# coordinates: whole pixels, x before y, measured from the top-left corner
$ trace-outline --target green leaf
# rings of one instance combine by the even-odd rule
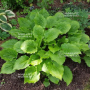
[[[39,50],[37,54],[41,57],[39,58],[46,59],[44,58],[49,58],[48,52],[44,50],[40,50],[40,52]]]
[[[56,26],[57,29],[60,30],[61,34],[65,34],[70,30],[71,26],[69,23],[65,22],[60,22],[62,23],[58,23]]]
[[[84,56],[84,58],[83,58],[87,66],[90,67],[90,57],[88,56]]]
[[[5,9],[0,9],[0,13],[4,13],[5,11]]]
[[[75,62],[81,63],[81,60],[79,55],[75,55],[77,56],[71,56],[70,58]]]
[[[55,52],[60,50],[59,46],[57,45],[51,45],[47,47],[49,48],[49,49],[52,53],[56,53]]]
[[[72,72],[71,71],[68,66],[64,66],[64,72],[63,79],[67,84],[67,86],[70,84],[73,78]]]
[[[56,20],[58,20],[62,18],[64,18],[64,14],[60,12],[57,12],[55,15]]]
[[[1,45],[3,48],[13,48],[14,44],[19,40],[13,39],[11,39],[5,42]]]
[[[21,49],[26,53],[30,53],[31,54],[37,52],[37,45],[35,41],[33,40],[27,40],[23,42],[21,46]]]
[[[16,71],[13,69],[14,65],[14,64],[16,60],[11,60],[13,61],[8,61],[5,63],[3,65],[1,69],[1,73],[4,74],[10,74]]]
[[[11,10],[7,10],[5,11],[6,15],[7,17],[8,15],[8,19],[9,18],[15,17],[15,15]]]
[[[63,55],[62,54],[59,50],[58,52],[54,53],[55,54],[51,53],[49,54],[52,61],[53,60],[59,64],[59,65],[63,65],[63,64],[65,61],[65,56]]]
[[[46,26],[47,28],[51,28],[55,25],[56,21],[55,17],[54,16],[51,16],[47,17],[47,22]]]
[[[76,55],[81,54],[80,50],[79,49],[76,45],[68,43],[65,43],[61,45],[61,47],[63,51],[66,56],[72,56]]]
[[[46,78],[45,79],[43,83],[45,87],[48,87],[50,84],[49,80]]]
[[[49,42],[54,40],[55,39],[59,36],[60,32],[58,29],[54,28],[50,28],[50,29],[46,31],[44,36],[45,38],[45,42]]]
[[[29,28],[31,25],[30,19],[29,21],[27,18],[20,17],[22,18],[18,18],[18,22],[20,27],[24,27]]]
[[[29,57],[25,55],[23,56],[22,56],[16,60],[14,67],[14,70],[17,70],[24,69],[29,66]]]
[[[88,44],[82,43],[81,44],[81,48],[84,52],[85,51],[89,50],[89,48]]]
[[[24,84],[27,83],[37,83],[35,82],[39,81],[40,77],[40,73],[38,71],[36,66],[30,66],[25,69],[24,78]]]
[[[68,37],[70,43],[79,43],[81,38],[81,34],[78,34],[78,33],[74,35]]]
[[[24,27],[24,30],[12,29],[9,31],[10,34],[15,37],[22,40],[32,39],[33,37],[31,32],[29,30],[28,32],[26,28],[26,31],[24,31],[25,29]]]
[[[41,40],[42,40],[42,39],[44,35],[44,29],[39,25],[35,25],[33,29],[33,34],[36,39]]]
[[[76,33],[78,31],[79,27],[80,27],[79,22],[75,21],[71,21],[70,25],[71,23],[71,28],[68,33],[72,35]]]
[[[38,14],[38,10],[36,8],[34,11],[33,9],[31,13],[30,11],[30,15],[29,18],[32,22],[33,21],[36,15],[37,12]]]
[[[34,19],[35,24],[38,25],[42,26],[44,29],[46,25],[46,21],[44,17],[42,17],[44,16],[38,13],[37,14]]]
[[[86,51],[85,54],[88,56],[90,56],[90,49]]]
[[[8,48],[6,49],[2,49],[4,50],[0,51],[0,57],[6,61],[10,61],[14,59],[15,58],[17,58],[17,52],[15,50]]]
[[[38,56],[40,55],[31,55],[29,61],[30,64],[34,66],[37,65],[39,65],[42,61],[42,59]]]
[[[21,45],[23,42],[24,41],[19,41],[15,43],[13,49],[14,47],[14,51],[15,50],[19,53],[24,53],[21,49]]]
[[[56,84],[60,83],[59,82],[59,79],[55,77],[54,77],[51,75],[48,76],[48,77],[50,81]]]
[[[62,65],[57,64],[53,64],[48,60],[46,60],[42,67],[42,71],[43,71],[50,74],[55,77],[61,80],[62,80],[62,78],[64,70]]]
[[[5,22],[7,22],[7,17],[5,15],[1,15],[0,17],[0,21],[1,20]]]
[[[48,11],[44,8],[42,9],[38,12],[46,18],[49,16],[49,15]]]
[[[10,31],[12,27],[11,24],[7,23],[2,23],[1,25],[1,29],[5,31]]]
[[[83,33],[80,41],[83,43],[87,43],[89,40],[89,36],[88,35]]]

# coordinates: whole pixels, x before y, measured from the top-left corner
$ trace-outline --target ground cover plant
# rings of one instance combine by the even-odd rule
[[[10,36],[8,33],[9,30],[11,30],[12,26],[9,22],[8,24],[8,19],[16,16],[15,15],[11,10],[8,10],[0,9],[0,39],[3,40]]]
[[[20,70],[25,69],[24,76],[24,83],[35,83],[40,80],[41,75],[44,75],[45,77],[44,84],[46,87],[50,85],[50,81],[56,84],[58,84],[60,79],[62,82],[62,79],[69,85],[71,82],[73,78],[72,72],[68,66],[64,66],[64,63],[67,59],[67,57],[71,59],[75,62],[81,63],[81,59],[80,55],[82,55],[82,53],[85,53],[86,55],[83,59],[87,65],[88,66],[90,67],[90,62],[88,59],[90,56],[88,53],[90,50],[88,44],[89,40],[89,36],[85,34],[82,30],[79,30],[80,27],[79,22],[64,17],[64,16],[61,12],[57,12],[54,16],[50,16],[48,12],[45,9],[37,10],[38,9],[34,10],[24,18],[25,17],[18,18],[18,22],[20,27],[17,29],[13,29],[9,31],[8,31],[11,35],[15,37],[17,39],[12,39],[7,41],[0,46],[4,48],[0,51],[0,56],[5,62],[2,66],[0,73],[3,74],[9,74],[13,73],[17,70]]]

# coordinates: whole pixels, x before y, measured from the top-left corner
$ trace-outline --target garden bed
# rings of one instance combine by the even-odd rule
[[[52,83],[51,84],[50,86],[46,88],[47,87],[44,87],[42,77],[37,83],[33,84],[23,84],[24,80],[24,78],[22,76],[24,72],[23,70],[16,71],[15,73],[8,75],[4,74],[0,74],[0,84],[1,82],[4,84],[0,85],[0,90],[8,90],[6,89],[11,90],[90,90],[90,68],[86,66],[85,62],[84,61],[83,59],[81,63],[81,64],[76,63],[71,60],[72,59],[67,58],[65,63],[63,64],[66,65],[71,69],[71,70],[73,74],[73,80],[69,86],[68,87],[64,81],[60,81],[60,85],[56,85]],[[61,1],[58,0],[56,0],[53,6],[54,7],[60,7],[63,5],[58,3]],[[90,29],[86,28],[85,30],[87,35],[89,35],[90,38]],[[5,61],[0,58],[0,68],[1,68],[4,62]],[[3,42],[5,41],[0,41],[0,46]],[[12,37],[8,38],[9,39]],[[0,50],[2,49],[1,47]]]

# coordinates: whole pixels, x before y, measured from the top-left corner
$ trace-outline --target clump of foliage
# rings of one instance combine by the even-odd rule
[[[1,9],[0,12],[0,39],[4,40],[5,39],[10,36],[7,32],[10,30],[11,30],[12,27],[11,24],[10,25],[7,21],[7,17],[10,18],[15,17],[15,14],[10,10],[5,10]]]
[[[10,22],[12,25],[17,25],[17,23],[16,19],[11,19]]]
[[[22,7],[22,8],[26,5],[23,4],[25,0],[1,0],[1,2],[3,6],[3,8],[8,9],[14,9]]]
[[[40,9],[42,10],[33,10],[26,18],[20,17],[22,18],[18,18],[18,22],[20,27],[17,29],[13,29],[8,32],[13,36],[17,38],[18,39],[12,39],[7,41],[1,45],[4,49],[0,51],[0,57],[6,61],[2,66],[1,71],[0,73],[5,74],[9,74],[13,73],[17,70],[20,70],[25,69],[24,76],[24,83],[35,83],[40,79],[40,75],[45,75],[44,85],[46,86],[50,85],[50,81],[56,84],[58,84],[60,79],[61,80],[63,79],[67,84],[68,85],[70,84],[73,78],[72,72],[71,71],[69,67],[64,65],[64,63],[67,59],[66,60],[67,57],[72,59],[72,61],[76,62],[81,63],[81,59],[80,55],[88,50],[90,51],[90,50],[87,43],[89,40],[89,36],[84,33],[80,30],[79,29],[80,26],[78,22],[64,17],[64,16],[61,12],[57,12],[54,16],[50,16],[48,12],[44,9]],[[87,63],[86,59],[85,62]]]
[[[73,10],[69,8],[67,8],[65,9],[66,13],[65,11],[65,16],[70,18],[74,20],[77,20],[80,24],[80,29],[83,30],[89,26],[90,25],[90,21],[89,23],[90,19],[88,19],[89,12],[84,9]]]

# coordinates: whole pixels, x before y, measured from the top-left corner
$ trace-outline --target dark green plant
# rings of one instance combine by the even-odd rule
[[[3,31],[0,29],[0,40],[4,40],[10,36],[7,32]]]
[[[54,0],[37,0],[37,4],[39,7],[46,8],[51,8],[50,4],[54,4]]]
[[[61,12],[57,12],[54,16],[50,16],[48,12],[44,9],[40,9],[42,10],[33,10],[26,18],[20,17],[22,18],[18,18],[18,22],[20,27],[17,29],[12,29],[12,30],[8,32],[17,39],[12,39],[7,41],[1,45],[4,49],[0,51],[0,57],[4,60],[6,61],[2,66],[0,74],[9,74],[13,73],[17,70],[25,69],[24,76],[24,83],[35,83],[40,79],[40,75],[43,74],[45,77],[44,84],[47,88],[48,85],[50,85],[50,81],[56,84],[57,84],[60,82],[58,81],[63,79],[67,84],[68,85],[70,84],[73,78],[72,72],[71,71],[69,67],[64,65],[64,63],[67,59],[67,57],[71,59],[75,62],[81,63],[81,59],[80,55],[88,50],[90,50],[87,43],[89,40],[89,36],[84,33],[81,31],[79,29],[80,26],[78,22],[64,17],[64,16]]]
[[[2,40],[6,39],[7,37],[11,36],[7,33],[8,31],[11,30],[12,27],[11,24],[7,22],[7,17],[9,18],[15,17],[15,14],[11,10],[4,10],[4,9],[2,9],[0,10],[0,38]],[[6,16],[8,16],[6,17]]]
[[[3,6],[4,9],[11,9],[22,8],[25,6],[24,1],[26,0],[1,0],[1,2]],[[7,8],[5,8],[5,7],[6,7]]]
[[[10,22],[12,25],[17,25],[17,23],[16,19],[11,19]]]
[[[77,20],[80,24],[80,29],[83,30],[89,26],[90,24],[89,20],[90,20],[89,18],[88,20],[88,18],[89,12],[83,9],[73,10],[69,8],[66,8],[65,10],[66,12],[65,13],[66,17],[72,18],[73,20]]]

